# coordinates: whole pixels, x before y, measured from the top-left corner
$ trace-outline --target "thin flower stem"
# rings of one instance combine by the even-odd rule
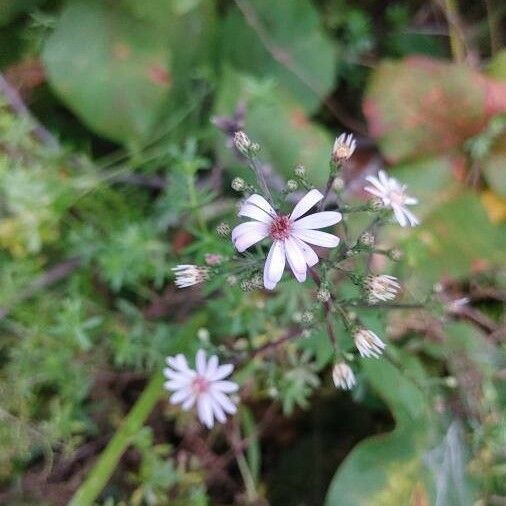
[[[357,302],[347,301],[340,302],[340,305],[347,307],[352,307],[368,309],[386,308],[391,309],[418,309],[426,307],[426,305],[422,303],[392,303],[380,302],[372,304],[369,304],[365,302],[355,301]]]
[[[270,203],[273,204],[273,199],[270,191],[267,184],[262,168],[254,157],[248,158],[250,167],[254,172],[256,176],[258,182],[265,196]]]

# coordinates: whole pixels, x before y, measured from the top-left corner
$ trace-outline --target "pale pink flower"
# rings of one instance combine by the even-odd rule
[[[233,415],[236,411],[236,407],[227,394],[235,393],[239,388],[235,382],[223,380],[233,372],[233,364],[219,365],[218,357],[214,355],[207,360],[205,350],[198,350],[196,357],[196,371],[190,368],[184,355],[179,354],[173,357],[167,357],[166,362],[169,367],[164,369],[164,375],[167,379],[163,386],[172,393],[170,400],[171,404],[180,404],[183,410],[190,410],[196,403],[198,419],[209,428],[213,427],[215,418],[220,423],[225,423],[227,414]]]
[[[338,137],[337,137],[334,143],[332,151],[332,159],[337,162],[347,160],[352,156],[356,148],[356,141],[353,134],[347,134],[343,133]]]
[[[408,226],[416,226],[420,222],[406,206],[418,204],[418,199],[406,195],[406,185],[402,185],[394,178],[388,176],[385,171],[380,170],[377,177],[369,176],[365,179],[374,186],[366,186],[364,189],[369,193],[379,198],[382,202],[383,206],[390,207],[393,211],[396,219],[402,227]]]
[[[332,375],[333,381],[336,387],[345,390],[350,390],[354,387],[356,383],[356,379],[354,374],[351,368],[344,362],[340,362],[335,364],[332,371]]]
[[[354,336],[355,344],[359,352],[362,357],[371,358],[378,358],[382,354],[384,349],[386,346],[384,342],[378,337],[376,333],[368,329],[360,328],[355,331]]]
[[[337,236],[316,230],[336,224],[342,219],[341,213],[333,211],[320,212],[301,217],[324,197],[318,190],[314,189],[308,192],[296,205],[290,215],[277,214],[270,204],[261,196],[257,194],[250,196],[240,208],[239,215],[249,217],[256,221],[245,222],[235,227],[231,234],[234,245],[238,251],[242,252],[254,244],[268,237],[273,241],[267,257],[264,269],[264,287],[273,290],[281,278],[287,261],[294,275],[299,282],[305,281],[308,266],[312,268],[318,261],[318,256],[309,244],[331,248],[337,246],[340,240]]]

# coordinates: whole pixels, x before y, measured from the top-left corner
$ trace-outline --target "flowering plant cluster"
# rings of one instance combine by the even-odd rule
[[[232,189],[243,195],[238,211],[238,221],[233,228],[227,223],[220,223],[216,231],[223,239],[231,241],[237,254],[229,258],[213,253],[205,254],[205,265],[182,264],[173,268],[175,283],[179,288],[186,288],[221,277],[230,285],[239,284],[245,290],[264,289],[271,292],[291,274],[303,289],[315,290],[314,306],[299,317],[301,330],[292,337],[311,336],[311,329],[323,324],[335,354],[332,378],[336,388],[347,390],[354,388],[357,381],[352,365],[355,353],[342,351],[336,337],[333,321],[336,315],[352,341],[359,357],[380,359],[386,347],[384,339],[364,324],[354,311],[354,307],[378,307],[392,303],[402,289],[400,282],[392,275],[357,268],[353,261],[354,257],[379,253],[392,260],[399,260],[399,250],[383,251],[375,248],[376,236],[381,226],[392,221],[403,227],[416,226],[419,222],[409,208],[418,201],[407,194],[407,187],[383,171],[365,178],[363,186],[364,193],[370,197],[366,203],[354,207],[344,200],[345,186],[342,172],[356,150],[357,142],[352,134],[342,134],[336,138],[330,156],[328,181],[323,191],[313,187],[306,178],[306,169],[302,166],[295,167],[293,176],[281,191],[275,192],[267,180],[258,157],[260,147],[242,131],[236,131],[233,138],[233,147],[254,173],[256,185],[249,184],[240,176],[232,180]],[[236,382],[224,379],[232,373],[234,366],[231,362],[220,366],[216,354],[206,359],[206,352],[202,348],[196,354],[194,370],[183,355],[167,358],[165,388],[171,392],[170,402],[188,411],[195,406],[199,420],[210,429],[216,420],[221,423],[236,412],[236,402],[229,397],[240,389]],[[348,221],[356,213],[372,215],[371,223],[353,241],[348,235]],[[335,280],[342,275],[359,288],[358,297],[344,299]],[[309,277],[313,285],[305,284]]]

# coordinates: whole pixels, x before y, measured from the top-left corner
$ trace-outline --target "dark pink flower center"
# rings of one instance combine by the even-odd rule
[[[209,384],[207,380],[204,377],[200,376],[196,376],[193,380],[192,387],[195,393],[200,394],[206,392],[208,389]]]
[[[277,240],[282,240],[287,239],[290,235],[292,227],[292,223],[290,220],[289,216],[284,215],[280,215],[275,217],[271,223],[269,229],[269,234],[272,239]]]

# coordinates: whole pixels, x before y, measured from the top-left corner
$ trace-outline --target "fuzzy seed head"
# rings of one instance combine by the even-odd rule
[[[291,192],[296,191],[298,187],[298,185],[297,181],[291,179],[287,181],[286,186],[287,190]]]
[[[227,237],[229,236],[231,232],[231,228],[230,227],[227,223],[223,222],[219,224],[218,224],[216,228],[216,231],[219,236],[223,237]]]
[[[175,283],[178,288],[184,288],[192,286],[201,283],[209,278],[209,269],[206,267],[193,265],[183,264],[184,265],[179,265],[171,269],[175,274]]]
[[[304,166],[302,165],[297,165],[294,170],[295,175],[302,178],[305,176],[306,172],[306,170]]]
[[[369,302],[374,303],[380,301],[387,301],[395,299],[401,287],[397,280],[394,276],[386,275],[380,275],[376,276],[369,276],[367,279],[366,284],[368,292]]]
[[[365,246],[370,247],[374,246],[375,240],[375,239],[374,235],[370,232],[365,232],[360,236],[359,241],[360,243]]]
[[[324,288],[320,288],[317,293],[317,298],[320,302],[324,303],[329,301],[331,297],[330,291]]]

